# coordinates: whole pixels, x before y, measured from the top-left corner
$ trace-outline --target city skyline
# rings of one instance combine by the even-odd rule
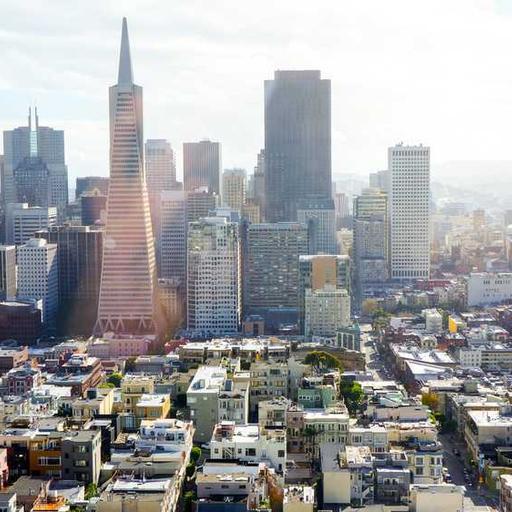
[[[80,5],[65,17],[65,23],[52,13],[59,3],[44,7],[45,13],[34,27],[24,18],[20,7],[6,6],[8,24],[0,35],[6,58],[0,105],[4,113],[0,129],[12,129],[23,122],[28,104],[36,104],[50,125],[66,131],[71,184],[76,176],[108,173],[108,157],[105,86],[113,80],[108,64],[115,55],[115,22],[124,14],[133,18],[133,30],[140,44],[135,51],[147,92],[146,113],[148,138],[167,138],[177,150],[178,175],[181,179],[181,143],[206,137],[223,143],[224,167],[241,167],[251,172],[263,143],[263,81],[271,78],[275,69],[318,69],[333,82],[333,175],[348,171],[362,174],[385,167],[386,148],[400,141],[427,144],[433,147],[433,165],[449,160],[512,159],[506,144],[506,122],[512,111],[512,102],[508,97],[512,75],[502,63],[506,57],[506,49],[512,46],[510,9],[502,2],[452,2],[447,10],[442,2],[430,2],[428,7],[413,7],[404,2],[395,2],[402,15],[394,19],[386,7],[374,1],[364,7],[348,2],[312,15],[299,5],[292,25],[285,25],[280,36],[271,29],[284,18],[288,2],[273,7],[273,19],[267,17],[263,9],[255,9],[254,17],[246,17],[243,9],[226,0],[211,11],[182,6],[161,6],[160,20],[136,7],[136,2],[125,5],[122,13],[112,8],[101,10],[93,20],[84,13]],[[247,129],[239,130],[233,120],[236,115]],[[482,137],[482,127],[492,128],[492,136]],[[474,123],[460,122],[469,110]],[[229,8],[231,23],[222,22]],[[476,29],[486,37],[473,38]],[[391,66],[393,59],[407,64]],[[63,37],[68,41],[65,48],[59,42]],[[87,52],[80,46],[87,39]],[[353,31],[356,22],[361,32]],[[30,30],[32,38],[23,38]],[[239,46],[229,47],[237,39]],[[459,65],[452,64],[457,56]]]

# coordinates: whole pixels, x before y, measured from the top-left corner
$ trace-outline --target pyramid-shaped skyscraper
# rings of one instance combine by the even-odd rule
[[[109,91],[110,123],[110,182],[107,206],[107,217],[97,322],[94,333],[101,334],[110,331],[121,333],[153,333],[157,332],[156,319],[156,279],[155,254],[148,197],[145,181],[143,159],[143,113],[142,88],[134,84],[126,19],[123,19],[118,81]]]

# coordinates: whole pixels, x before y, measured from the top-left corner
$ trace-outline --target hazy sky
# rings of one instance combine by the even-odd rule
[[[64,129],[70,180],[79,175],[108,174],[108,86],[115,83],[122,15],[128,17],[135,81],[144,88],[145,138],[168,138],[178,152],[178,171],[181,175],[181,143],[207,137],[222,142],[224,167],[241,166],[251,171],[263,142],[263,80],[272,77],[275,69],[321,69],[323,77],[332,79],[333,172],[366,173],[386,166],[386,147],[399,141],[430,144],[434,163],[452,160],[512,160],[512,0],[183,0],[72,0],[0,0],[0,131],[24,124],[28,105],[38,103],[41,124]]]

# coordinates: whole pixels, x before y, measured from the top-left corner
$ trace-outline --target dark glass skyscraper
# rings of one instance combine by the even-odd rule
[[[203,140],[199,142],[191,142],[183,144],[183,160],[184,190],[191,191],[207,186],[209,192],[219,195],[220,191],[221,149],[220,143],[207,140]]]
[[[297,220],[297,204],[312,197],[327,199],[331,197],[331,93],[330,80],[321,79],[320,71],[308,70],[304,71],[276,71],[274,79],[265,81],[265,204],[267,222],[292,221]]]

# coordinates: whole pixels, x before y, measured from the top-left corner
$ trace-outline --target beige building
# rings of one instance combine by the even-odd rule
[[[449,484],[431,485],[417,485],[415,484],[410,486],[410,512],[460,512],[464,510],[464,487]]]
[[[171,402],[169,394],[143,394],[139,399],[135,407],[135,413],[138,418],[151,419],[163,419],[167,418],[171,409]]]
[[[77,399],[72,402],[72,410],[73,418],[77,420],[88,420],[99,414],[105,414],[107,415],[112,413],[114,400],[114,390],[109,388],[94,388],[87,391],[85,398]]]
[[[136,409],[136,406],[142,395],[154,393],[154,378],[148,376],[129,374],[124,377],[121,383],[121,393],[123,401],[124,412],[128,412],[135,413]]]
[[[486,410],[478,411],[468,411],[468,418],[465,425],[464,435],[468,450],[473,460],[478,461],[480,452],[480,445],[506,445],[509,437],[512,426],[512,416],[504,416],[498,411],[492,410],[484,411]]]

